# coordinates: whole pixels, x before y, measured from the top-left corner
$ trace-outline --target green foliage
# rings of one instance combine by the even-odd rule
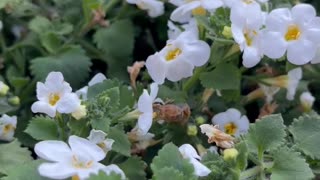
[[[287,148],[280,148],[280,149],[276,151],[273,153],[274,159],[274,164],[271,169],[271,180],[282,180],[303,179],[310,179],[314,177],[312,171],[309,167],[309,165],[304,161],[306,160],[302,158],[299,153],[293,151]]]
[[[131,145],[128,139],[128,137],[123,130],[121,130],[116,127],[112,127],[109,132],[108,134],[108,138],[113,139],[115,141],[112,146],[112,150],[121,154],[125,156],[130,156]]]
[[[121,168],[124,172],[127,178],[131,180],[142,180],[146,179],[146,174],[144,170],[146,165],[145,164],[139,157],[138,157],[133,156],[129,158],[124,162],[120,164],[119,163],[120,170]]]
[[[13,106],[8,103],[8,101],[7,97],[1,97],[0,100],[0,113],[2,114],[7,113],[13,111],[17,109],[17,107]]]
[[[40,176],[40,175],[37,170],[39,165],[44,162],[40,161],[42,160],[37,160],[23,164],[17,164],[16,166],[9,169],[6,177],[3,178],[3,180],[48,180],[50,179]]]
[[[236,149],[237,149],[239,154],[238,155],[236,159],[237,167],[239,169],[242,171],[246,169],[248,161],[248,149],[247,145],[245,141],[243,141],[237,144],[236,145]]]
[[[176,180],[183,180],[186,178],[183,175],[183,173],[178,171],[178,170],[168,167],[165,167],[156,172],[155,173],[153,177],[154,180],[167,180],[168,178]]]
[[[221,90],[240,89],[240,87],[241,73],[237,67],[232,64],[228,63],[222,63],[224,64],[219,64],[213,71],[204,73],[201,74],[200,78],[202,85],[206,88],[211,88]]]
[[[211,172],[207,177],[203,178],[207,180],[216,179],[224,179],[228,180],[233,178],[229,172],[229,170],[227,164],[220,155],[215,153],[207,152],[202,158],[202,163],[211,170]]]
[[[314,159],[320,159],[320,150],[319,146],[320,142],[320,119],[319,115],[315,114],[306,114],[296,119],[295,119],[291,126],[289,128],[290,133],[293,135],[295,146],[305,154],[309,156]]]
[[[185,179],[191,179],[189,180],[196,179],[196,178],[194,174],[193,175],[194,169],[192,165],[188,160],[183,158],[179,151],[177,147],[171,143],[168,143],[170,144],[166,144],[158,153],[158,156],[155,157],[152,162],[151,167],[152,170],[156,179],[157,179],[157,175],[163,175],[163,169],[166,168],[165,172],[169,172],[180,178],[181,174],[184,180]]]
[[[44,80],[50,72],[55,71],[60,71],[64,75],[65,81],[69,82],[72,87],[80,87],[80,85],[89,75],[89,68],[91,64],[88,57],[85,54],[84,50],[78,46],[74,46],[65,49],[55,56],[41,57],[31,60],[31,66],[30,68],[32,73],[36,78],[40,80]]]
[[[271,150],[275,149],[281,145],[284,141],[285,135],[286,137],[285,128],[281,115],[277,114],[278,115],[272,115],[264,117],[256,122],[255,124],[251,124],[246,139],[251,151],[257,150],[256,151],[256,153],[262,153],[262,152]]]
[[[103,180],[101,179],[106,180],[121,180],[121,175],[117,174],[113,172],[111,172],[108,176],[105,172],[101,171],[100,170],[99,174],[95,175],[96,174],[89,175],[91,176],[87,179],[90,180]]]
[[[54,120],[48,117],[40,116],[35,116],[37,117],[33,117],[29,123],[29,124],[25,131],[27,133],[35,139],[38,140],[58,140],[59,138],[58,126]]]
[[[24,164],[28,164],[32,161],[31,152],[26,148],[22,148],[20,142],[19,142],[16,140],[6,144],[0,144],[0,162],[1,166],[0,169],[0,173],[5,174],[6,174],[10,173],[10,169],[15,168],[19,165]]]

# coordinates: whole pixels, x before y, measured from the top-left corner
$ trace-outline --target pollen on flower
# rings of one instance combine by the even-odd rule
[[[166,58],[165,56],[166,61],[170,61],[174,60],[182,53],[181,49],[177,48],[176,48],[172,50],[167,53]]]
[[[3,129],[3,133],[6,134],[12,130],[13,129],[15,129],[14,126],[10,125],[12,124],[8,124],[6,125],[5,125]]]
[[[225,128],[225,132],[228,134],[233,135],[235,134],[237,130],[237,126],[233,123],[228,123],[223,127]]]
[[[72,176],[72,180],[80,180],[79,176],[75,175],[76,176]]]
[[[53,106],[60,100],[60,95],[55,93],[51,93],[49,96],[49,103],[52,107]]]
[[[93,161],[91,160],[86,162],[79,160],[74,154],[72,157],[72,164],[75,168],[82,169],[86,169],[90,168],[93,164]]]
[[[293,25],[289,25],[286,33],[285,36],[286,41],[291,41],[299,39],[299,38],[301,34],[301,32],[298,26],[294,24]]]
[[[244,35],[246,42],[247,46],[252,46],[253,41],[253,37],[257,35],[257,33],[258,32],[254,31],[249,32],[251,31],[246,31],[245,30]]]
[[[192,12],[193,15],[199,15],[203,16],[206,15],[206,9],[205,9],[202,7],[198,7],[192,10]]]

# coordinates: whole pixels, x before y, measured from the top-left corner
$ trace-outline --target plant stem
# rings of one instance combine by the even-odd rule
[[[203,67],[200,67],[196,69],[192,77],[187,80],[183,85],[183,91],[187,92],[189,91],[191,87],[193,87],[198,80],[200,75],[203,71],[205,69],[204,65]]]

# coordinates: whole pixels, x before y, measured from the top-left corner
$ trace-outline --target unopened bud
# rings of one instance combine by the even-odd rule
[[[235,159],[238,155],[238,151],[234,148],[230,148],[232,149],[225,149],[223,152],[223,156],[224,160],[227,160],[225,161]]]
[[[20,104],[20,98],[17,96],[16,96],[9,98],[8,101],[10,104],[16,106]]]
[[[222,32],[222,34],[225,38],[229,39],[233,37],[232,34],[231,27],[227,26],[224,26],[224,28]]]
[[[73,116],[76,120],[80,120],[80,119],[85,117],[87,114],[86,106],[84,105],[80,105],[77,109],[77,110],[72,113],[72,118]]]
[[[198,132],[197,127],[198,126],[192,125],[188,125],[187,135],[188,134],[190,136],[196,136]]]
[[[8,86],[2,82],[0,80],[0,96],[5,96],[8,92],[10,88],[8,87],[10,86]]]
[[[204,117],[200,116],[195,119],[197,120],[195,120],[197,125],[201,125],[205,123],[206,121],[206,119]]]

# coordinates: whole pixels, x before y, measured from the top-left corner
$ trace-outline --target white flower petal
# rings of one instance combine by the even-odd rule
[[[180,152],[184,158],[193,159],[201,159],[201,158],[198,154],[196,150],[195,151],[194,147],[189,144],[184,144],[180,146],[179,149]]]
[[[232,121],[234,121],[238,119],[240,119],[241,115],[241,112],[239,110],[232,108],[230,108],[225,112]]]
[[[96,74],[88,83],[88,86],[92,86],[96,84],[100,83],[107,79],[105,75],[101,73]]]
[[[313,43],[307,40],[300,40],[291,43],[288,45],[287,56],[289,62],[296,65],[302,65],[307,63],[311,61],[315,56],[317,48],[317,46]]]
[[[45,82],[45,86],[52,92],[58,93],[71,93],[72,89],[69,83],[65,82],[64,79],[64,78],[61,72],[50,72],[47,77]]]
[[[104,141],[107,134],[100,130],[91,129],[93,130],[90,131],[90,135],[88,136],[88,140],[93,143],[96,144],[100,143]]]
[[[248,47],[244,49],[243,58],[243,62],[242,62],[245,67],[250,68],[255,66],[260,62],[261,58],[260,53],[259,55],[258,49],[252,47]]]
[[[84,87],[76,91],[75,93],[78,97],[84,99],[82,100],[87,100],[87,98],[88,86],[84,86]]]
[[[212,171],[197,160],[195,159],[190,159],[190,161],[194,168],[195,172],[194,172],[196,176],[203,177],[209,175],[211,172]]]
[[[64,163],[44,163],[39,166],[38,170],[41,176],[42,176],[54,179],[64,179],[74,176],[72,175],[76,175],[76,170],[73,168],[69,166],[68,166]]]
[[[36,154],[41,158],[49,161],[60,162],[65,161],[72,158],[72,153],[70,147],[65,143],[61,141],[48,140],[46,141],[42,141],[36,144],[34,149]]]
[[[270,12],[270,13],[267,17],[266,22],[266,26],[267,30],[279,32],[284,35],[287,30],[288,25],[291,23],[291,13],[289,9],[287,8],[279,8]]]
[[[153,100],[155,100],[157,96],[159,88],[158,85],[159,84],[153,83],[150,85],[150,95]]]
[[[269,57],[275,59],[282,57],[285,53],[287,47],[287,43],[279,32],[267,32],[263,35],[263,39],[262,48],[264,54]]]
[[[44,113],[51,117],[55,117],[56,113],[56,108],[54,106],[50,106],[48,103],[41,101],[37,101],[32,104],[31,109],[33,113]]]
[[[74,93],[67,93],[69,94],[64,94],[64,95],[57,103],[57,111],[61,113],[71,113],[77,110],[81,103],[79,97]]]
[[[239,135],[244,134],[248,132],[249,126],[250,123],[248,118],[246,117],[248,116],[243,115],[245,116],[243,116],[235,121],[235,123],[237,127],[238,128],[236,133],[235,134],[236,137],[241,136]]]
[[[211,52],[210,47],[206,42],[202,41],[200,41],[190,44],[188,44],[183,51],[186,51],[185,57],[187,61],[195,66],[201,66],[205,64],[209,59],[210,55]]]
[[[104,142],[103,142],[105,146],[104,151],[108,151],[112,150],[112,146],[115,141],[112,139],[107,138]]]
[[[204,0],[200,1],[202,2],[203,9],[204,8],[208,10],[214,10],[218,8],[223,6],[223,2],[220,0],[213,0],[215,1],[209,0]]]
[[[182,55],[177,58],[177,59],[170,62],[169,61],[170,65],[168,65],[168,68],[166,76],[168,80],[175,82],[180,80],[184,78],[186,78],[192,76],[193,72],[194,66],[188,62],[184,61],[183,58],[188,58],[186,57],[182,57]]]
[[[171,14],[170,19],[177,22],[184,23],[188,22],[191,19],[192,15],[192,10],[202,5],[200,3],[199,1],[195,1],[188,3],[181,6],[180,6],[174,10]]]
[[[50,93],[49,89],[41,82],[37,82],[37,89],[36,87],[37,96],[38,100],[43,101],[47,101],[48,99],[48,97]]]
[[[138,110],[143,113],[152,113],[153,111],[152,105],[153,103],[153,98],[148,94],[147,90],[144,90],[142,95],[139,97],[138,104]]]
[[[140,115],[138,121],[137,125],[138,125],[139,130],[138,131],[142,134],[147,134],[147,133],[151,127],[152,126],[153,118],[153,114],[151,113],[144,113]]]
[[[300,24],[304,24],[306,22],[310,20],[316,16],[316,11],[314,7],[308,4],[297,4],[291,9],[293,19]]]
[[[71,136],[70,136],[68,141],[71,148],[73,152],[78,152],[79,154],[86,155],[92,158],[96,161],[99,161],[105,158],[105,156],[106,156],[104,152],[100,147],[86,139],[82,138],[73,135]]]
[[[146,67],[148,71],[149,74],[153,80],[155,82],[159,84],[163,84],[165,79],[165,75],[167,71],[166,65],[165,62],[163,62],[161,58],[163,58],[158,54],[160,53],[156,53],[156,54],[149,56],[146,61]]]
[[[223,112],[219,113],[213,116],[215,117],[212,118],[212,122],[214,125],[218,125],[218,127],[219,129],[224,131],[224,127],[228,122],[229,124],[230,120],[227,114],[225,113],[227,112]]]
[[[102,164],[98,163],[95,162],[90,168],[84,169],[77,169],[77,174],[81,180],[84,180],[90,177],[91,174],[98,174],[100,170],[103,170],[106,166]]]

